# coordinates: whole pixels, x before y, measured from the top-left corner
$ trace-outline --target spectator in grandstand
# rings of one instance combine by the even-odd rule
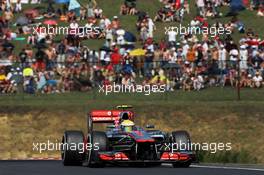
[[[165,22],[163,21],[165,21],[165,17],[166,17],[165,13],[162,8],[159,10],[158,11],[154,18],[154,22],[159,21]]]
[[[182,87],[183,91],[191,91],[192,90],[193,82],[190,74],[184,73],[182,76],[181,81],[182,83]]]
[[[196,0],[196,7],[197,5],[198,14],[196,14],[204,17],[205,17],[205,5],[204,0]]]
[[[102,18],[103,14],[103,10],[97,6],[94,8],[94,14],[95,18],[99,18],[98,19]]]
[[[173,30],[169,30],[167,33],[169,45],[172,47],[176,45],[176,40],[177,32],[176,31],[172,29]]]
[[[125,74],[122,79],[121,85],[122,84],[124,86],[133,86],[135,83],[135,81],[132,75],[128,74]]]
[[[87,18],[94,18],[94,11],[92,6],[87,5]]]
[[[85,8],[83,7],[81,7],[80,12],[80,19],[81,21],[87,19],[87,13]],[[63,14],[58,15],[60,16]],[[62,21],[63,21],[63,20],[62,19]]]
[[[264,17],[264,4],[260,5],[257,13],[257,16]]]
[[[200,90],[204,88],[204,79],[202,75],[197,75],[193,77],[193,86],[194,90],[200,91]]]
[[[12,13],[11,9],[6,9],[3,14],[3,18],[5,19],[5,23],[7,24],[7,27],[10,25],[12,20],[14,16],[13,11]]]
[[[7,84],[5,72],[3,68],[1,69],[0,70],[0,91],[1,93],[5,93],[7,88]]]
[[[18,13],[22,11],[22,4],[21,0],[17,0],[15,7],[15,12]]]
[[[229,55],[230,55],[229,59],[230,61],[230,65],[233,69],[234,68],[238,65],[237,64],[239,54],[238,50],[235,48],[234,48],[230,51]]]
[[[154,53],[150,50],[152,49],[148,49],[145,55],[144,66],[144,75],[147,76],[151,76],[151,71],[153,67],[153,65]]]
[[[253,80],[253,86],[256,88],[260,88],[261,87],[263,83],[263,78],[261,74],[260,76],[260,72],[256,72],[256,73],[252,80]]]
[[[209,26],[230,28],[234,32],[238,31],[241,33],[246,32],[244,37],[240,39],[238,48],[230,36],[225,35],[212,38],[205,34],[201,38],[194,34],[187,34],[176,38],[177,32],[172,30],[168,31],[164,40],[158,41],[154,33],[156,27],[154,21],[167,21],[184,20],[184,9],[188,14],[188,1],[161,1],[164,5],[157,13],[153,21],[147,13],[143,11],[136,12],[136,0],[125,0],[120,10],[120,14],[137,14],[138,18],[136,26],[141,43],[141,47],[145,50],[143,55],[130,56],[130,52],[135,46],[126,42],[127,30],[119,34],[121,26],[120,21],[116,15],[111,22],[94,0],[89,0],[87,8],[83,10],[79,23],[76,13],[67,11],[67,5],[64,5],[64,12],[57,12],[50,3],[45,12],[47,18],[54,13],[54,17],[68,14],[68,21],[63,20],[70,25],[71,30],[76,30],[83,22],[86,28],[100,27],[102,35],[97,35],[92,32],[88,35],[81,38],[75,35],[66,35],[58,42],[54,36],[43,33],[29,34],[27,46],[17,50],[19,54],[14,54],[11,42],[6,39],[13,40],[12,34],[16,33],[6,24],[14,21],[10,12],[4,10],[4,16],[0,18],[0,65],[4,63],[6,67],[12,66],[13,70],[7,68],[2,76],[1,87],[5,93],[15,92],[19,84],[24,83],[25,92],[32,93],[38,92],[47,93],[53,93],[73,91],[86,91],[103,84],[120,83],[129,84],[139,77],[144,79],[144,84],[166,84],[169,90],[181,88],[186,91],[195,90],[199,91],[207,87],[219,85],[226,86],[238,86],[237,75],[238,64],[241,70],[241,87],[261,87],[264,70],[263,42],[253,29],[246,31],[246,27],[243,21],[233,18],[225,25],[216,20],[211,26],[204,16],[221,17],[219,6],[223,4],[223,0],[196,0],[197,7],[199,16],[191,21],[191,26],[200,27]],[[88,38],[95,40],[101,38],[105,38],[105,45],[99,49],[91,49],[81,41]],[[16,81],[20,77],[15,72],[17,67],[32,68],[34,76],[25,76],[23,80]],[[17,34],[29,32],[31,27],[26,28],[22,26],[23,32]],[[37,28],[39,32],[46,25],[42,24]],[[158,72],[163,68],[163,73]]]
[[[239,55],[240,59],[239,57],[240,65],[240,69],[245,70],[247,70],[248,66],[248,50],[246,49],[246,45],[241,45],[240,48],[239,53],[240,53]]]
[[[120,73],[121,71],[122,56],[119,52],[119,49],[117,48],[115,48],[113,52],[110,57],[111,57],[111,63],[113,66],[114,70],[116,73]]]
[[[148,34],[148,38],[153,38],[153,33],[156,29],[156,27],[152,19],[147,15],[146,17],[147,19],[147,24]]]
[[[124,6],[127,10],[127,14],[131,15],[135,15],[137,11],[136,8],[136,0],[125,0],[124,2]]]

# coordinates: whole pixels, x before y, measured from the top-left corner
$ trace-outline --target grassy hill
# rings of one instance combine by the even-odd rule
[[[263,18],[257,17],[255,11],[246,10],[241,12],[238,18],[244,22],[247,28],[251,28],[263,38],[264,32]],[[103,10],[103,14],[112,19],[112,17],[119,14],[119,10],[120,6],[123,2],[123,0],[97,0],[98,4]],[[158,10],[158,9],[164,5],[158,1],[160,0],[138,0],[137,6],[139,10],[145,11],[153,18]],[[126,15],[128,16],[120,16],[121,23],[123,28],[138,35],[136,31],[136,27],[135,26],[137,18],[136,16],[132,16]],[[157,29],[154,33],[154,40],[158,41],[165,38],[164,31],[165,33],[165,27],[172,26],[179,26],[179,23],[175,22],[166,23],[156,22]],[[196,15],[195,1],[191,0],[190,6],[190,10],[191,14],[185,15],[185,19],[183,23],[184,26],[187,26],[190,22]],[[231,19],[231,17],[224,17],[225,14],[229,11],[229,7],[223,7],[219,10],[223,13],[223,17],[217,19],[208,18],[209,24],[213,24],[216,20],[220,22],[225,23]],[[82,43],[92,49],[98,49],[104,42],[104,40],[86,40]],[[27,4],[23,6],[24,9],[28,9],[40,6],[43,12],[48,4],[44,3],[40,5],[35,5]],[[16,51],[18,51],[25,46],[26,42],[17,41],[13,41],[16,47]],[[233,36],[236,41],[244,35],[237,32],[235,32]],[[84,0],[78,0],[85,8],[88,3]],[[55,9],[56,8],[63,5],[58,4],[54,4]],[[60,35],[55,38],[58,40],[64,36]],[[85,24],[86,21],[80,21],[79,24]],[[64,26],[68,24],[63,23],[59,23],[59,25]],[[21,14],[17,14],[15,17],[16,18],[22,15]],[[137,46],[140,47],[140,43],[137,43]],[[41,22],[41,20],[36,22]]]

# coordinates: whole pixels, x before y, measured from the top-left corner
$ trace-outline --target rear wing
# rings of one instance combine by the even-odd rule
[[[126,112],[129,113],[130,119],[130,120],[134,120],[134,113],[132,111],[126,110],[92,110],[88,115],[88,121],[87,119],[88,125],[88,130],[91,131],[92,131],[93,125],[93,123],[113,123],[120,120],[120,115],[122,112]]]
[[[97,123],[110,123],[120,119],[120,113],[123,111],[119,110],[93,110],[95,111],[91,111],[90,116],[90,117],[92,121],[92,122]]]

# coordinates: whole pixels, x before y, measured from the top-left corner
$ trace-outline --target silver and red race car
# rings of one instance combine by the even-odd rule
[[[173,165],[173,167],[189,167],[192,162],[196,161],[196,154],[192,151],[190,146],[191,144],[190,136],[187,131],[174,131],[170,133],[166,133],[159,130],[154,130],[154,125],[147,125],[145,130],[141,127],[134,125],[130,131],[124,130],[121,124],[124,120],[134,121],[135,113],[131,110],[131,106],[126,105],[122,105],[113,110],[94,110],[90,112],[87,119],[88,129],[88,134],[84,135],[82,131],[65,131],[62,140],[61,152],[63,164],[66,166],[76,165],[80,165],[92,167],[103,167],[108,164],[120,165],[151,166],[161,165],[163,163],[169,163]],[[107,123],[108,124],[106,131],[94,131],[94,123]]]

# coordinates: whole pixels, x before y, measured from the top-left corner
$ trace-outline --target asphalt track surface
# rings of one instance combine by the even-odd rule
[[[159,167],[139,168],[117,167],[93,168],[81,167],[64,167],[60,161],[0,161],[0,175],[145,175],[149,174],[154,175],[171,175],[169,174],[178,175],[264,175],[264,169],[237,167],[210,166],[193,165],[192,167],[188,168],[173,168],[168,165],[163,165]]]

